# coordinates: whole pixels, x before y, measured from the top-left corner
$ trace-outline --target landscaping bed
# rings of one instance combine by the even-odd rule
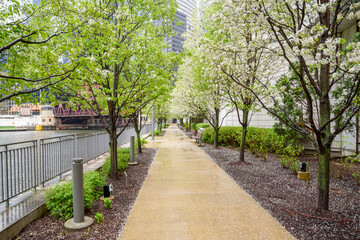
[[[126,169],[127,176],[127,187],[126,184],[126,179],[124,174],[119,175],[116,180],[107,180],[107,184],[112,184],[114,190],[112,195],[116,198],[112,202],[112,208],[106,208],[103,201],[97,200],[93,203],[91,212],[86,212],[85,215],[93,218],[97,212],[103,214],[103,221],[99,223],[94,222],[91,227],[78,231],[69,231],[64,228],[64,221],[60,221],[48,214],[44,217],[34,221],[24,228],[21,232],[15,239],[88,239],[117,239],[126,221],[128,215],[143,183],[156,153],[157,149],[144,148],[142,154],[136,156],[135,160],[140,165],[130,166]]]
[[[261,158],[246,152],[245,156],[246,162],[238,164],[239,151],[223,147],[216,148],[208,144],[204,144],[203,150],[246,191],[258,202],[290,232],[298,239],[360,239],[360,187],[356,183],[350,172],[343,173],[341,179],[337,178],[331,179],[330,186],[330,210],[321,213],[316,211],[317,186],[317,162],[313,156],[300,156],[301,162],[308,162],[310,169],[311,180],[308,182],[297,179],[297,176],[289,169],[282,168],[277,157],[273,154],[269,154],[266,161]],[[358,164],[353,167],[359,169]],[[185,133],[189,136],[189,131]]]

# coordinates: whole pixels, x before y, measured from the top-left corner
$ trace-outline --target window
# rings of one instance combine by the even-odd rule
[[[49,123],[51,123],[51,119],[49,119]]]
[[[42,122],[45,122],[46,120],[47,119],[42,119]]]

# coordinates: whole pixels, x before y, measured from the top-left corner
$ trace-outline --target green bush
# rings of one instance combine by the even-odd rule
[[[104,204],[106,208],[111,208],[112,207],[112,203],[111,199],[107,198],[104,199]]]
[[[352,175],[355,180],[358,186],[359,184],[360,186],[360,171],[358,171],[352,174]]]
[[[140,138],[140,143],[142,147],[146,144],[149,142],[145,140],[146,139]],[[135,142],[135,151],[137,151],[138,147],[138,141],[136,137]]]
[[[59,219],[63,219],[67,220],[73,216],[73,185],[72,180],[68,182],[62,182],[58,184],[46,191],[46,197],[45,195],[46,205],[47,209],[49,210],[51,215]],[[105,181],[101,174],[95,171],[84,174],[84,207],[89,210],[91,209],[93,201],[99,197],[101,193]]]
[[[155,136],[158,136],[162,135],[163,131],[164,130],[155,130],[154,133]],[[152,135],[152,131],[151,132],[150,130],[149,135]]]
[[[245,148],[250,150],[254,155],[261,156],[266,160],[268,152],[276,153],[283,156],[286,146],[285,136],[277,135],[273,129],[250,127],[248,127],[246,139]],[[242,127],[221,127],[219,131],[219,137],[218,141],[219,145],[224,146],[236,148],[240,147],[242,131]],[[213,128],[206,128],[203,133],[202,141],[210,144],[214,144],[214,132]],[[289,151],[292,149],[288,149]]]
[[[191,129],[196,130],[196,124],[198,123],[191,123]]]
[[[123,172],[126,168],[130,159],[130,148],[118,148],[117,151],[118,169],[119,170]],[[105,162],[101,168],[101,172],[103,176],[107,178],[110,174],[111,169],[111,165],[110,156],[108,156],[105,161]],[[136,150],[135,153],[136,155]]]
[[[98,212],[95,214],[95,218],[97,222],[98,223],[99,223],[103,221],[103,214],[102,214]]]
[[[210,124],[204,123],[200,123],[196,124],[196,130],[199,131],[199,128],[203,128],[204,129],[210,127]]]

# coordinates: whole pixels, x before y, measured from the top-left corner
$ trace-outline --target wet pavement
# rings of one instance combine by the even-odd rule
[[[155,142],[152,142],[146,146],[159,148],[158,153],[151,167],[119,239],[123,240],[160,239],[197,239],[285,239],[296,239],[288,232],[265,210],[249,195],[241,188],[198,147],[193,140],[188,139],[176,126],[170,126],[167,131],[165,137],[158,137]]]

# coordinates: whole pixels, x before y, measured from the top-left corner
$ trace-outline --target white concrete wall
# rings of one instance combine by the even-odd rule
[[[268,128],[272,128],[272,127],[276,121],[264,110],[259,111],[261,112],[253,113],[251,116],[249,126],[254,127]],[[241,126],[238,120],[237,114],[235,110],[229,114],[227,116],[224,121],[223,126]],[[223,110],[220,114],[220,120],[226,114]],[[240,117],[242,117],[241,111],[240,113]]]
[[[24,117],[24,116],[5,115],[1,115],[3,116],[0,116],[0,126],[5,127],[9,126],[20,127],[33,127],[37,124],[41,124],[41,117],[40,115]]]

